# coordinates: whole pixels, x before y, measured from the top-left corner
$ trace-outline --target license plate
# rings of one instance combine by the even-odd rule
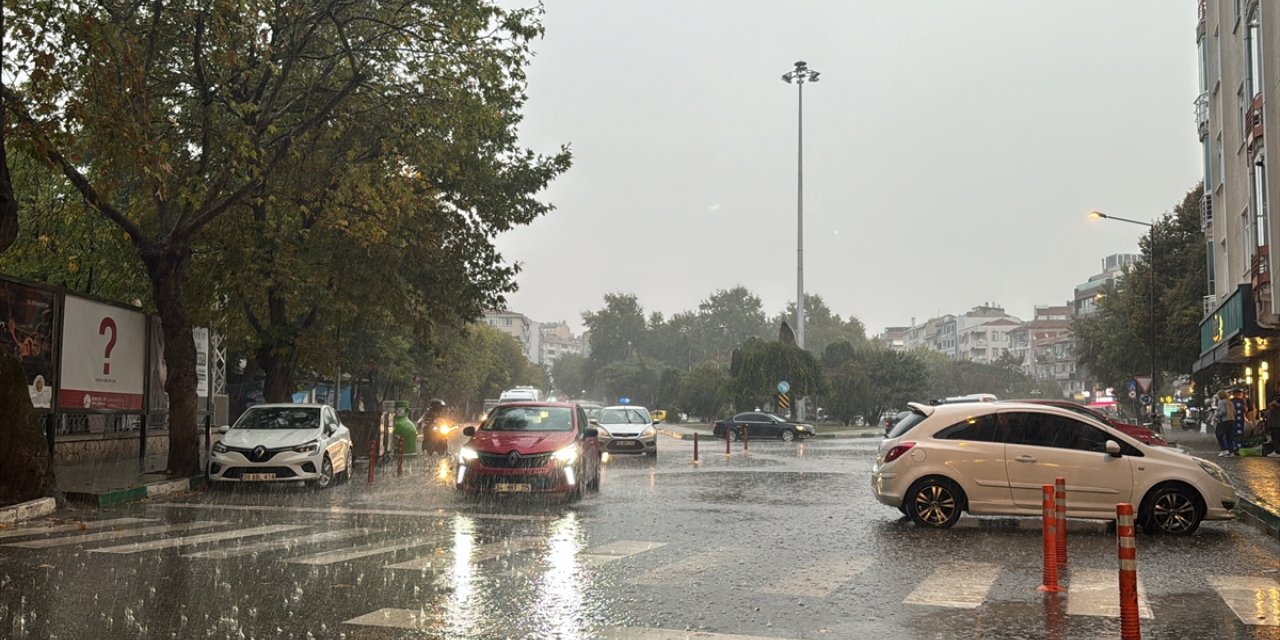
[[[531,484],[511,483],[496,483],[494,487],[497,492],[531,492]]]
[[[273,480],[277,477],[275,473],[245,473],[241,476],[243,480],[254,481],[269,480]]]
[[[618,446],[626,448],[638,448],[644,446],[638,441],[618,441]]]

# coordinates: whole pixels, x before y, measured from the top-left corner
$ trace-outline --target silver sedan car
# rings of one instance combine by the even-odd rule
[[[657,427],[648,410],[644,407],[624,405],[604,408],[597,419],[600,443],[603,449],[612,455],[623,454],[643,454],[653,457],[657,457]]]

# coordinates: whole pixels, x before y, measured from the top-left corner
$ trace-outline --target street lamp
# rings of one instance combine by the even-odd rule
[[[1158,418],[1160,405],[1158,392],[1158,374],[1156,364],[1157,349],[1156,328],[1156,270],[1157,246],[1155,237],[1156,227],[1153,223],[1114,216],[1094,210],[1089,213],[1090,218],[1114,220],[1143,226],[1150,229],[1150,244],[1151,258],[1149,267],[1150,275],[1150,357],[1151,385],[1148,390],[1152,398],[1152,421],[1159,428]]]
[[[807,82],[817,82],[821,72],[810,69],[805,61],[796,61],[794,65],[794,69],[782,75],[782,79],[787,83],[796,85],[798,92],[798,139],[797,172],[797,272],[796,337],[797,346],[804,349],[804,312],[803,255],[803,85]],[[804,401],[801,397],[795,404],[797,419],[804,419]]]

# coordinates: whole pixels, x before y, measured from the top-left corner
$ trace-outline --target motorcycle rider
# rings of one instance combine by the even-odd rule
[[[451,428],[446,419],[447,415],[446,403],[439,398],[431,400],[420,422],[424,438],[424,446],[426,453],[431,454],[437,453],[448,454],[448,438]]]

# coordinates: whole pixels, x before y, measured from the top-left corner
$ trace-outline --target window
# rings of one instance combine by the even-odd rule
[[[948,427],[940,431],[935,435],[935,439],[989,442],[1003,442],[1005,433],[1003,429],[999,429],[995,413],[981,416],[971,417],[966,420]]]
[[[1237,93],[1237,100],[1238,114],[1240,126],[1240,134],[1241,146],[1247,140],[1250,128],[1250,123],[1251,119],[1249,114],[1250,100],[1246,95],[1245,82],[1239,86]]]
[[[1240,217],[1241,237],[1244,242],[1253,242],[1253,244],[1246,244],[1245,247],[1251,247],[1256,246],[1256,236],[1251,235],[1253,230],[1250,219],[1248,206],[1241,211]],[[1241,262],[1240,274],[1248,274],[1252,266],[1250,262],[1252,252],[1251,248],[1240,252]]]
[[[1044,413],[1025,412],[1019,413],[1000,414],[1001,419],[1007,419],[1009,432],[1008,443],[1097,452],[1105,452],[1105,441],[1112,439],[1106,432],[1081,422],[1068,418]]]
[[[924,420],[926,416],[922,413],[915,411],[911,411],[904,416],[899,419],[892,430],[886,436],[887,440],[900,437],[909,431]]]
[[[1258,246],[1269,244],[1269,206],[1267,174],[1265,167],[1265,155],[1260,154],[1254,163],[1253,170],[1253,180],[1254,186],[1253,201],[1255,214]]]
[[[1225,174],[1225,167],[1223,145],[1223,136],[1222,131],[1220,128],[1215,139],[1216,144],[1217,164],[1216,162],[1217,175],[1217,183],[1216,187],[1220,190],[1222,187]]]

